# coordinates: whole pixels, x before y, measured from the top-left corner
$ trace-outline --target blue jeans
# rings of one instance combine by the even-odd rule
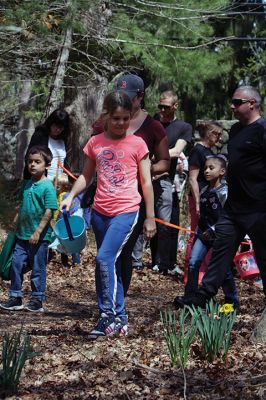
[[[185,287],[185,296],[189,296],[195,294],[198,288],[199,268],[200,270],[201,263],[207,253],[212,247],[212,243],[203,242],[200,238],[202,232],[199,232],[193,246],[191,256],[189,261],[188,274],[188,281]],[[225,301],[228,303],[233,303],[238,304],[238,298],[237,289],[234,280],[232,272],[229,265],[222,287],[225,297]]]
[[[100,313],[104,313],[125,318],[126,316],[123,285],[121,272],[122,268],[121,261],[119,256],[133,229],[138,219],[138,212],[132,212],[120,214],[116,216],[111,217],[103,215],[93,209],[91,216],[91,222],[95,235],[98,252],[96,258],[96,266],[95,275],[97,299]]]
[[[46,278],[46,269],[48,257],[48,241],[43,241],[36,244],[29,244],[28,241],[17,239],[12,258],[11,275],[11,285],[9,295],[13,297],[22,297],[23,295],[22,289],[23,277],[23,273],[29,266],[31,270],[31,298],[36,298],[41,301],[45,300]]]

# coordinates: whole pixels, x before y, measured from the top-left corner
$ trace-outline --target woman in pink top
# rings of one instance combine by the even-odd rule
[[[90,183],[96,170],[97,174],[97,188],[92,209],[91,223],[95,234],[98,251],[96,258],[96,289],[100,316],[97,324],[88,337],[93,340],[100,336],[108,336],[117,333],[128,335],[128,320],[125,309],[124,293],[121,275],[121,267],[120,254],[132,231],[138,219],[139,204],[141,199],[138,189],[138,181],[137,177],[139,174],[146,207],[146,219],[144,223],[144,232],[147,239],[151,239],[157,230],[154,219],[154,202],[150,171],[149,151],[143,139],[134,135],[126,133],[129,125],[132,108],[131,100],[124,92],[116,91],[107,95],[104,101],[103,112],[101,119],[106,123],[104,132],[90,139],[83,150],[86,156],[83,172],[74,185],[68,197],[60,204],[60,210],[64,207],[69,208],[74,197],[86,188]]]

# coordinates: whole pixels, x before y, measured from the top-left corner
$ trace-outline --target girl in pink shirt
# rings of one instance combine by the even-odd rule
[[[147,218],[144,223],[144,233],[147,239],[151,239],[157,230],[154,219],[154,202],[150,171],[149,151],[144,141],[139,137],[126,133],[129,125],[132,108],[131,100],[124,92],[114,91],[106,96],[103,107],[103,113],[100,119],[104,121],[104,132],[90,138],[83,150],[86,156],[83,172],[74,185],[68,197],[60,204],[60,210],[64,207],[69,208],[73,199],[90,184],[96,170],[97,173],[97,188],[92,209],[91,223],[95,234],[98,252],[96,258],[96,290],[100,316],[95,328],[90,332],[89,339],[95,339],[100,336],[108,336],[117,333],[127,336],[128,330],[128,320],[125,309],[124,293],[121,275],[121,269],[120,254],[132,231],[137,221],[139,205],[141,198],[137,189],[139,176],[145,201]]]

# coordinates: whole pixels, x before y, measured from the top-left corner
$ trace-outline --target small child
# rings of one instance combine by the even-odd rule
[[[208,156],[205,163],[204,174],[205,178],[210,184],[204,187],[200,194],[200,214],[196,236],[192,250],[191,256],[189,262],[188,281],[185,287],[185,292],[184,297],[176,297],[173,304],[177,307],[184,307],[184,299],[189,297],[195,293],[198,288],[199,271],[201,263],[208,251],[212,248],[215,237],[215,225],[218,220],[227,197],[227,185],[224,180],[224,176],[226,171],[226,162],[224,156],[220,155]],[[223,285],[223,289],[225,296],[225,303],[232,303],[235,309],[239,310],[239,301],[233,276],[230,267]]]
[[[95,279],[99,313],[99,318],[95,328],[89,333],[89,339],[96,339],[100,336],[110,336],[116,333],[127,336],[128,328],[128,319],[125,308],[124,290],[122,280],[122,265],[120,255],[138,219],[139,206],[141,199],[138,189],[138,176],[139,174],[146,207],[146,218],[144,224],[144,234],[148,240],[156,233],[156,227],[154,217],[154,202],[150,171],[149,151],[145,142],[140,137],[126,133],[129,126],[132,109],[132,104],[130,99],[124,92],[116,91],[106,95],[104,102],[104,110],[102,116],[105,122],[105,127],[103,132],[90,138],[84,149],[85,159],[83,172],[75,183],[69,195],[60,205],[60,210],[65,206],[69,209],[74,197],[84,190],[97,172],[97,187],[92,208],[91,223],[96,238],[97,248]]]
[[[56,187],[58,205],[67,197],[70,191],[72,186],[72,182],[66,173],[61,173],[58,177],[54,178],[54,184]],[[55,239],[48,248],[61,252],[61,260],[63,267],[70,268],[68,254],[64,250],[64,249],[60,244],[58,239]],[[84,211],[81,207],[80,202],[82,197],[82,193],[74,199],[68,212],[71,215],[77,215],[83,217]],[[72,258],[72,265],[74,266],[80,263],[80,253],[71,254]],[[53,222],[54,223],[58,220],[63,218],[63,214],[58,211],[55,215]]]
[[[26,163],[32,179],[25,181],[24,185],[21,189],[21,206],[17,217],[16,242],[13,254],[11,270],[11,285],[9,293],[9,298],[6,302],[0,303],[0,307],[6,310],[19,310],[24,309],[34,312],[44,312],[42,303],[45,298],[46,280],[46,271],[48,250],[48,246],[51,235],[50,221],[53,215],[53,211],[57,209],[56,191],[51,181],[46,178],[46,171],[51,164],[52,158],[52,153],[48,147],[39,145],[30,148],[26,157]],[[30,299],[27,305],[23,306],[22,301],[23,292],[22,291],[23,273],[26,264],[31,268],[31,294]]]

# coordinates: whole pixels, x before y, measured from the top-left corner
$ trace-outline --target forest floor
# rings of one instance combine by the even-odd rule
[[[263,297],[262,290],[254,286],[253,282],[236,279],[241,301],[241,311],[233,328],[230,348],[226,362],[220,359],[211,363],[207,362],[202,353],[197,342],[192,347],[187,366],[184,372],[178,367],[172,368],[160,318],[160,310],[169,309],[176,294],[183,292],[183,282],[176,277],[157,275],[147,268],[140,272],[134,271],[131,285],[127,298],[127,308],[130,324],[128,337],[103,338],[95,341],[88,341],[88,333],[94,325],[98,315],[95,296],[94,271],[95,241],[90,231],[88,245],[81,256],[81,264],[74,268],[67,269],[62,266],[59,258],[53,259],[48,266],[46,313],[35,314],[24,311],[0,311],[0,324],[1,340],[4,332],[16,332],[21,328],[30,335],[33,350],[38,354],[26,363],[17,395],[9,398],[14,400],[61,399],[73,399],[130,400],[139,399],[152,400],[163,399],[212,400],[233,399],[250,400],[266,398],[266,373],[265,346],[259,344],[255,345],[250,340],[251,333],[263,310]],[[0,217],[0,249],[5,238],[7,229],[6,218]],[[0,302],[8,296],[9,282],[2,281],[0,285]],[[29,274],[26,274],[24,284],[24,296],[26,301],[29,295]],[[147,252],[144,259],[147,265],[151,257]],[[223,297],[220,292],[216,298],[221,301]],[[182,253],[179,261],[182,263]]]

